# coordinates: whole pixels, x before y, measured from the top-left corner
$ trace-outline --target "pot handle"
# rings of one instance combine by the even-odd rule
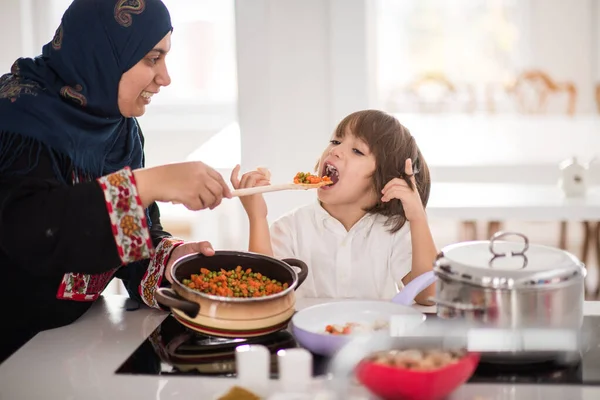
[[[397,294],[391,299],[393,303],[399,304],[407,306],[411,305],[417,295],[426,288],[437,281],[437,277],[434,273],[434,271],[428,271],[415,278],[408,284]]]
[[[154,294],[155,297],[158,303],[171,308],[175,308],[181,311],[191,318],[195,318],[200,310],[200,304],[192,302],[185,299],[178,295],[174,290],[170,288],[163,287],[157,289]]]
[[[300,268],[300,272],[298,274],[298,282],[296,288],[297,290],[306,279],[308,275],[308,268],[307,264],[300,260],[292,258],[289,258],[281,260],[291,266]]]

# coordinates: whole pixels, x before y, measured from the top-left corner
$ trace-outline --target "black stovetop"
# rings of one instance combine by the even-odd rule
[[[234,339],[210,337],[190,330],[169,316],[155,330],[125,361],[117,370],[116,374],[203,376],[235,377],[235,347],[242,344],[261,344],[268,347],[272,355],[271,374],[272,378],[277,378],[277,350],[298,347],[292,335],[287,329],[262,337],[247,339]],[[583,385],[600,385],[600,316],[585,316],[583,331],[595,333],[589,336],[589,341],[582,350],[580,361],[568,364],[560,364],[553,362],[539,362],[534,364],[508,365],[486,362],[484,358],[468,383],[521,383]],[[313,359],[313,375],[317,376],[326,374],[329,359],[314,354]]]
[[[277,378],[277,350],[298,347],[298,346],[289,330],[283,330],[264,336],[246,339],[240,338],[217,338],[201,334],[185,327],[170,315],[155,330],[127,359],[115,373],[120,374],[167,375],[196,375],[231,377],[235,376],[235,347],[244,344],[260,344],[265,346],[271,351],[271,378]],[[316,376],[325,374],[328,360],[319,356],[313,356],[313,374]]]

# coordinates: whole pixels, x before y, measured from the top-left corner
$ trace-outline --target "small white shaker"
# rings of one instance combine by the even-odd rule
[[[244,387],[262,398],[266,398],[269,391],[270,369],[270,352],[265,346],[259,345],[241,345],[236,347],[236,365],[237,375],[240,386]]]
[[[312,381],[313,369],[313,358],[311,353],[305,349],[301,348],[290,348],[277,351],[278,360],[279,380],[281,389],[286,392],[299,393],[307,393],[310,387]]]

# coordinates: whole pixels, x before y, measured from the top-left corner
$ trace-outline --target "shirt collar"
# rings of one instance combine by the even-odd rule
[[[329,214],[322,206],[319,200],[317,199],[314,204],[316,223],[319,228],[324,227],[322,228],[332,229],[334,225],[332,224],[342,224]],[[370,231],[376,219],[377,215],[373,214],[366,214],[351,228],[350,232],[360,233],[366,237]]]

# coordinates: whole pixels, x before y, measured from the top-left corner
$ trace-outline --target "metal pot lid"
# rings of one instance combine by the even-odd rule
[[[540,245],[530,245],[527,237],[521,233],[503,232],[498,232],[488,241],[475,241],[455,244],[445,247],[439,255],[435,263],[435,269],[436,273],[458,280],[485,287],[505,289],[551,285],[555,285],[560,283],[586,274],[583,264],[571,253],[552,247]],[[511,235],[519,236],[523,240],[516,242],[499,239]]]

